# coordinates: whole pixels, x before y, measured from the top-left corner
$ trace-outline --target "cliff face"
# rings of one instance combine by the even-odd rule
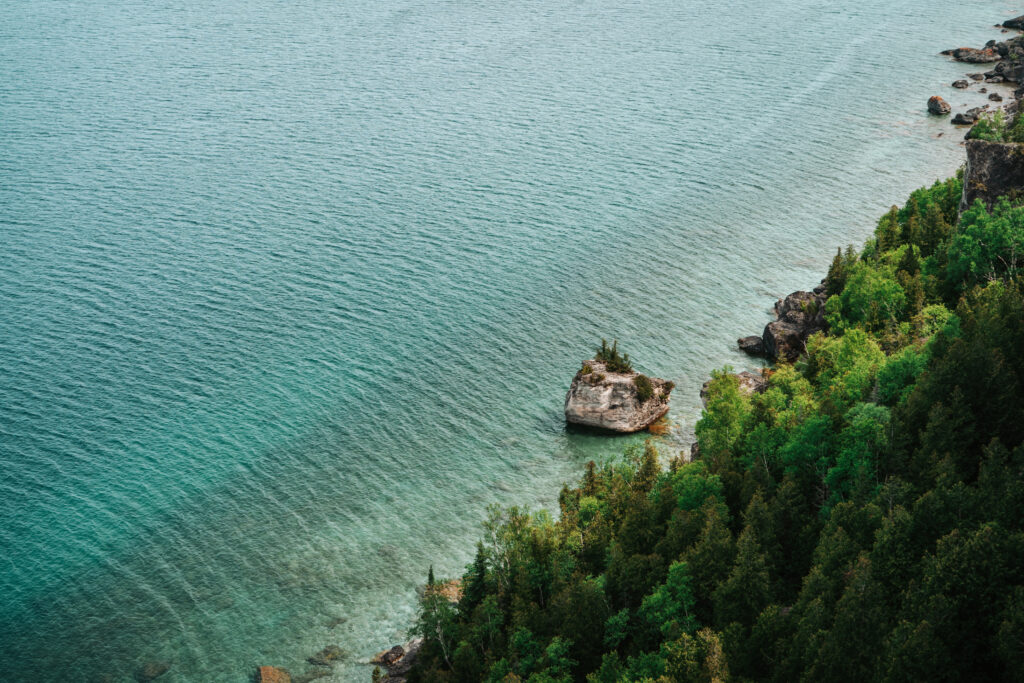
[[[964,174],[964,187],[960,207],[961,212],[970,207],[976,199],[980,199],[990,208],[996,198],[1004,195],[1010,197],[1011,201],[1024,195],[1024,145],[1015,143],[990,142],[976,139],[967,141],[967,161]]]
[[[565,417],[569,423],[627,433],[645,429],[667,412],[669,408],[668,402],[672,384],[665,380],[649,376],[652,396],[642,400],[637,378],[643,376],[636,372],[624,373],[609,372],[604,363],[596,360],[588,360],[574,378],[567,394],[565,405]]]

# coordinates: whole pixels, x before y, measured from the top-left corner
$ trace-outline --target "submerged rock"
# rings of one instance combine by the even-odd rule
[[[311,664],[319,666],[329,666],[332,662],[340,660],[345,656],[345,652],[339,647],[335,645],[329,645],[314,655],[307,658],[307,661]]]
[[[942,115],[950,113],[951,109],[950,105],[945,100],[939,96],[936,95],[929,98],[927,106],[929,112],[938,115]]]
[[[302,674],[297,676],[292,679],[292,683],[311,683],[316,680],[328,677],[332,675],[331,668],[319,667],[315,668],[309,669]]]
[[[148,683],[159,678],[168,672],[171,666],[170,662],[160,661],[150,661],[145,663],[134,672],[134,679],[140,683]]]
[[[254,679],[255,683],[291,683],[292,679],[288,671],[277,667],[269,666],[259,666],[256,675]]]
[[[964,187],[960,208],[962,212],[979,199],[990,208],[997,198],[1006,195],[1012,199],[1024,196],[1024,145],[1015,143],[1002,143],[973,139],[966,142],[967,160],[964,172]]]
[[[636,372],[615,373],[608,370],[606,364],[595,359],[584,362],[582,368],[574,377],[566,397],[564,410],[566,421],[573,424],[626,433],[644,430],[669,410],[669,396],[674,386],[671,382],[655,377],[648,377]],[[644,397],[641,387],[645,380],[650,384],[650,396]]]

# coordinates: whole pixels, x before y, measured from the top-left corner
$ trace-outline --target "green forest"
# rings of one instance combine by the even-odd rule
[[[859,254],[852,248],[838,252],[826,277],[828,333],[811,336],[801,360],[771,369],[767,391],[747,397],[727,368],[714,374],[705,411],[696,428],[700,457],[691,463],[648,442],[608,464],[589,463],[578,486],[562,488],[558,514],[492,508],[474,559],[462,577],[458,602],[434,583],[424,589],[416,631],[426,639],[410,681],[616,682],[623,681],[1024,681],[1024,277],[1024,207],[1001,200],[989,209],[979,203],[958,215],[962,177],[915,191],[904,206],[891,208]]]

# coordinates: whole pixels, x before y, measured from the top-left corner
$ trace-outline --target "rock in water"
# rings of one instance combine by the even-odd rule
[[[316,654],[307,658],[308,663],[318,666],[330,666],[332,662],[342,659],[345,655],[344,651],[339,647],[335,645],[329,645]]]
[[[977,122],[979,118],[984,111],[984,108],[976,107],[966,111],[966,112],[956,114],[951,121],[952,124],[957,125],[971,125]]]
[[[989,63],[999,61],[1000,57],[999,52],[991,47],[980,49],[965,47],[959,47],[948,52],[957,61],[968,63]]]
[[[255,679],[256,683],[291,683],[291,677],[288,671],[277,667],[269,666],[259,666],[257,672]]]
[[[1004,195],[1019,197],[1024,195],[1024,145],[1013,143],[1002,143],[973,139],[967,142],[967,161],[964,172],[964,188],[960,208],[962,212],[972,205],[978,198],[990,208],[997,198]]]
[[[764,349],[762,338],[758,336],[747,336],[737,340],[738,345],[740,350],[752,355],[763,355]]]
[[[934,114],[941,115],[950,113],[951,109],[950,105],[942,98],[936,95],[929,98],[927,105],[928,111]]]
[[[777,360],[794,361],[803,353],[806,340],[812,334],[826,328],[824,311],[827,293],[822,289],[814,292],[797,291],[776,302],[775,311],[778,319],[766,325],[762,337],[762,342],[766,355]]]
[[[952,83],[952,87],[960,89],[965,89],[969,87],[969,82],[963,78]]]
[[[1002,26],[1011,29],[1024,30],[1024,15],[1003,22]]]
[[[395,645],[391,649],[380,652],[374,658],[370,660],[370,664],[376,664],[388,667],[394,664],[404,656],[405,652],[403,647],[399,645]]]
[[[626,433],[644,430],[669,410],[669,395],[674,385],[670,382],[659,378],[647,377],[636,372],[617,373],[608,371],[605,363],[595,360],[584,361],[583,367],[575,376],[567,393],[564,410],[566,421],[574,424]],[[639,378],[645,378],[650,382],[651,394],[648,398],[641,399],[643,381]]]

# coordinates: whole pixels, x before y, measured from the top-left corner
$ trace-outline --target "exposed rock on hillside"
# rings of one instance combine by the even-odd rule
[[[733,375],[739,379],[739,391],[749,396],[758,393],[762,393],[767,389],[768,381],[765,375],[761,373],[756,373],[749,371],[742,371]],[[712,380],[708,379],[702,386],[700,393],[700,397],[704,406],[707,407],[708,391]]]
[[[1024,145],[1015,143],[1000,143],[974,139],[967,142],[967,161],[964,174],[964,188],[960,208],[961,212],[973,204],[976,199],[980,199],[990,208],[996,198],[1005,195],[1012,199],[1024,196]]]
[[[669,410],[669,395],[674,385],[670,382],[656,377],[648,377],[636,372],[610,372],[605,363],[595,359],[586,361],[571,383],[565,402],[565,418],[569,423],[627,433],[646,429]],[[649,382],[649,396],[645,396],[644,380]]]

